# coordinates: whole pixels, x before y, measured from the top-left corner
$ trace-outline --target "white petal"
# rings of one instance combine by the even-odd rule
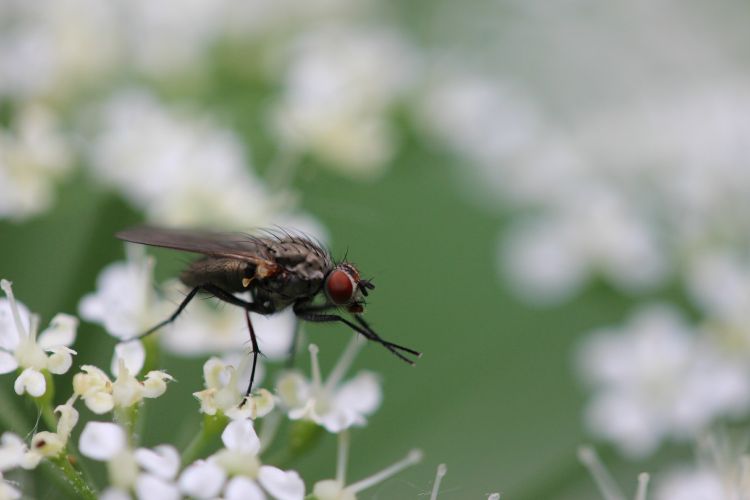
[[[131,495],[127,491],[118,488],[110,487],[103,491],[99,496],[99,500],[132,500]]]
[[[177,486],[160,477],[149,474],[141,474],[136,481],[135,489],[137,500],[180,500],[180,493]]]
[[[153,449],[140,448],[135,451],[135,458],[138,464],[145,470],[153,474],[162,478],[171,480],[175,477],[179,469],[180,461],[180,456],[176,449],[170,445],[159,445]]]
[[[112,374],[117,376],[119,372],[119,360],[122,359],[129,372],[134,375],[138,374],[142,368],[145,361],[145,350],[140,340],[135,340],[131,341],[118,343],[115,347],[115,352],[112,360],[111,369]]]
[[[17,378],[14,385],[14,389],[17,394],[20,395],[27,393],[34,397],[40,397],[46,392],[46,382],[43,374],[38,371],[31,368],[26,368]]]
[[[252,479],[238,475],[229,481],[225,489],[224,496],[224,500],[266,500],[266,496],[257,484]]]
[[[10,352],[0,351],[0,374],[4,374],[9,373],[13,371],[18,367],[18,363],[14,356]]]
[[[361,372],[354,378],[344,384],[335,392],[334,399],[336,406],[345,407],[363,415],[368,415],[375,411],[380,405],[382,400],[382,391],[377,376],[369,372]]]
[[[20,340],[10,303],[6,298],[0,298],[0,348],[11,351],[16,348]],[[26,306],[16,300],[16,303],[23,327],[28,332],[30,325],[30,313]]]
[[[179,479],[179,485],[182,492],[190,496],[201,499],[210,498],[217,496],[221,490],[226,478],[225,472],[217,465],[211,462],[200,460],[185,468]]]
[[[215,357],[211,357],[204,363],[203,370],[205,385],[207,389],[214,388],[218,389],[225,386],[229,378],[228,367],[221,359]]]
[[[277,393],[283,404],[289,408],[299,407],[304,405],[310,394],[310,385],[305,377],[296,371],[289,371],[283,373],[279,378],[277,384]]]
[[[87,407],[93,412],[97,414],[103,414],[112,410],[114,406],[114,399],[111,393],[100,391],[85,397],[84,401]]]
[[[16,488],[7,482],[2,480],[0,477],[0,498],[10,500],[16,500],[21,498],[21,492]]]
[[[90,458],[102,461],[111,459],[125,448],[126,444],[126,436],[124,430],[116,424],[105,422],[88,422],[82,431],[79,442],[79,448],[81,453]]]
[[[10,432],[3,432],[0,443],[0,473],[18,467],[23,462],[27,449],[26,445],[23,439],[16,435]]]
[[[72,355],[76,352],[64,346],[60,346],[50,349],[52,353],[47,360],[47,369],[54,374],[63,374],[67,372],[72,365]]]
[[[71,402],[71,404],[60,405],[55,408],[55,412],[59,414],[59,417],[57,427],[57,433],[61,438],[65,440],[69,437],[70,433],[77,423],[79,419],[79,412],[73,407]]]
[[[172,376],[162,371],[150,371],[146,376],[144,383],[143,381],[144,389],[144,397],[149,398],[157,398],[165,393],[167,386],[166,382],[174,380]]]
[[[234,420],[227,425],[222,434],[222,440],[226,448],[246,453],[256,454],[260,448],[260,442],[256,433],[250,420]]]
[[[284,471],[275,467],[269,466],[262,466],[259,471],[258,480],[265,490],[274,498],[278,500],[301,500],[304,498],[305,488],[304,483],[296,471]]]
[[[53,318],[48,327],[39,336],[37,340],[38,344],[45,350],[55,347],[72,345],[75,340],[79,320],[75,317],[64,313],[59,313]]]

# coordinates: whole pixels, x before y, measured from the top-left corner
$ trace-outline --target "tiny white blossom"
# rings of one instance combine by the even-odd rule
[[[101,369],[91,365],[83,365],[80,373],[76,374],[73,379],[74,394],[82,398],[89,409],[98,414],[106,413],[112,410],[115,406],[124,408],[138,404],[145,398],[155,398],[161,396],[166,390],[166,383],[174,378],[162,371],[150,371],[143,381],[139,381],[130,371],[127,367],[125,358],[116,357],[119,362],[118,374],[113,382]]]
[[[46,393],[46,382],[43,371],[57,374],[66,373],[72,364],[72,355],[76,353],[68,347],[75,339],[78,322],[76,318],[65,314],[58,314],[52,320],[49,327],[37,337],[38,318],[30,314],[26,308],[16,302],[10,281],[2,279],[0,284],[8,299],[0,299],[0,373],[7,373],[20,367],[24,369],[14,383],[14,391],[20,395],[27,393],[35,397],[39,397]]]
[[[325,383],[321,375],[317,357],[318,349],[316,345],[309,345],[312,361],[312,378],[310,382],[297,372],[287,372],[281,376],[277,384],[278,395],[287,410],[290,419],[309,419],[324,427],[330,432],[336,433],[354,425],[360,426],[365,424],[367,416],[375,411],[381,403],[382,397],[380,386],[376,376],[368,372],[362,372],[349,381],[342,384],[342,379],[357,353],[363,344],[363,340],[354,336]]]
[[[226,363],[219,358],[213,357],[206,361],[203,368],[206,389],[193,394],[201,402],[201,412],[210,415],[215,415],[219,410],[231,418],[238,419],[262,417],[273,409],[273,397],[266,389],[260,389],[257,393],[243,398],[250,375],[252,360],[251,356],[243,356],[237,365]],[[256,382],[259,377],[256,372]]]

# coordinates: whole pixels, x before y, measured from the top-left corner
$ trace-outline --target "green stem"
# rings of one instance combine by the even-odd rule
[[[187,447],[183,452],[181,457],[182,463],[186,465],[191,463],[202,456],[209,447],[214,444],[226,426],[228,418],[222,414],[205,415],[202,423],[200,432],[196,435]]]
[[[69,462],[65,453],[63,453],[49,461],[64,475],[67,482],[73,489],[78,499],[92,500],[96,500],[97,495],[94,489],[85,479],[82,473],[78,470]]]

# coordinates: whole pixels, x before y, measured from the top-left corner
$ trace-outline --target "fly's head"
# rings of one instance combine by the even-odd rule
[[[364,298],[368,295],[368,291],[374,289],[374,285],[368,280],[360,278],[359,272],[353,264],[345,262],[339,264],[330,271],[325,280],[324,289],[327,297],[334,305],[345,307],[351,313],[358,314],[363,312],[365,302]]]

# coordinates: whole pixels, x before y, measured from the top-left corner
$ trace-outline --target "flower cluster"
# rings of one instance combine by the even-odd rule
[[[164,371],[151,370],[141,377],[148,350],[158,348],[157,344],[128,341],[116,343],[111,369],[114,379],[96,365],[84,363],[73,377],[70,397],[52,410],[53,376],[65,373],[71,368],[76,326],[77,318],[58,314],[47,330],[37,337],[38,318],[15,299],[10,283],[4,279],[1,286],[7,297],[0,305],[0,338],[2,342],[2,361],[8,372],[18,368],[15,392],[32,396],[48,429],[33,433],[28,442],[11,431],[3,434],[0,443],[0,498],[20,498],[24,489],[2,476],[16,469],[33,470],[46,459],[64,476],[79,498],[102,498],[106,500],[204,498],[302,500],[307,493],[319,500],[353,500],[359,492],[420,461],[422,452],[412,451],[402,460],[370,477],[347,485],[345,474],[349,442],[348,428],[365,425],[365,417],[379,408],[382,389],[373,374],[361,373],[347,383],[342,381],[363,342],[355,336],[326,380],[322,381],[315,345],[310,346],[314,372],[310,382],[297,371],[281,372],[274,392],[261,388],[246,396],[245,389],[252,357],[210,357],[204,364],[205,389],[194,393],[204,418],[202,429],[182,454],[173,444],[163,443],[153,447],[138,446],[138,410],[149,399],[160,398],[174,379]],[[305,420],[339,436],[339,455],[335,479],[316,482],[309,491],[299,473],[267,463],[263,452],[272,447],[285,414],[291,422]],[[127,279],[145,294],[151,280],[152,262],[135,253],[130,260],[105,269],[99,282],[100,291],[82,298],[80,307],[90,320],[100,322],[110,334],[120,339],[141,325],[150,312],[142,297],[119,300],[109,284],[110,275]],[[97,493],[75,450],[87,459],[106,463],[106,489]],[[98,417],[111,413],[113,421],[86,421],[76,446],[70,440],[80,418],[76,403],[82,403]],[[267,328],[283,326],[284,322],[268,321]],[[216,440],[224,446],[209,454]],[[259,422],[263,429],[260,436],[254,431]],[[110,312],[116,319],[105,321]]]

